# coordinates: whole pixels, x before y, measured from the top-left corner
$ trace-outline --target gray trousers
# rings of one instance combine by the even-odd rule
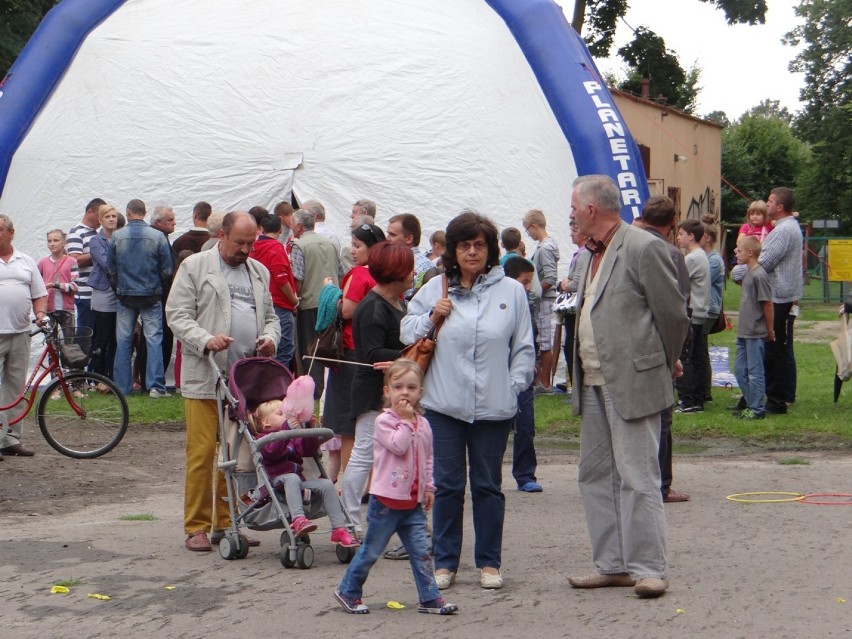
[[[324,508],[328,515],[332,529],[345,527],[346,520],[342,510],[336,489],[330,480],[321,478],[303,480],[293,472],[283,475],[284,485],[284,491],[288,507],[291,513],[291,520],[299,516],[304,516],[304,512],[302,496],[302,488],[320,493]]]
[[[28,332],[22,333],[0,334],[0,405],[7,405],[15,401],[25,385],[30,353],[31,338]],[[0,448],[6,448],[19,444],[22,434],[23,420],[8,428],[0,428]],[[21,403],[14,409],[0,413],[3,424],[21,414],[25,404]]]
[[[600,386],[582,386],[582,415],[579,484],[591,540],[595,567],[599,574],[629,573],[636,580],[646,577],[663,577],[666,573],[665,538],[665,518],[660,487],[660,468],[658,459],[660,432],[660,414],[656,413],[639,419],[627,421],[619,417],[612,404],[606,385]]]

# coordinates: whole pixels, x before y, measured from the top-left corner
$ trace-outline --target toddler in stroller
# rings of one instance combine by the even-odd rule
[[[227,379],[218,370],[211,355],[210,363],[219,377],[217,388],[221,449],[219,468],[225,473],[228,505],[232,523],[219,545],[220,555],[226,559],[243,559],[248,553],[248,543],[238,526],[261,531],[283,528],[279,556],[283,567],[310,568],[315,556],[308,533],[317,527],[307,519],[329,516],[337,559],[342,563],[350,562],[360,544],[353,535],[354,525],[343,511],[339,498],[322,465],[318,452],[319,444],[333,437],[332,430],[313,427],[313,380],[306,376],[295,379],[287,368],[271,358],[255,357],[241,359],[233,364]]]
[[[346,548],[359,547],[359,543],[346,527],[346,520],[335,488],[330,479],[322,477],[307,480],[303,472],[303,459],[317,455],[321,443],[319,437],[307,437],[288,441],[276,440],[262,446],[260,450],[264,467],[273,485],[282,486],[291,516],[291,527],[295,536],[300,537],[317,529],[317,525],[305,517],[302,494],[303,488],[320,494],[324,510],[328,516],[332,527],[331,542]],[[260,437],[283,430],[302,427],[296,415],[285,416],[282,400],[272,400],[260,404],[255,411],[255,417]]]

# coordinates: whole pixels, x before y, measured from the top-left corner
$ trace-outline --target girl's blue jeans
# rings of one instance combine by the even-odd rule
[[[434,576],[434,571],[427,533],[426,518],[421,503],[412,509],[402,510],[393,510],[382,503],[372,494],[369,501],[367,516],[367,532],[363,542],[344,575],[338,589],[341,594],[351,599],[361,599],[364,584],[372,567],[384,551],[393,534],[397,533],[408,552],[420,603],[432,601],[440,597]]]

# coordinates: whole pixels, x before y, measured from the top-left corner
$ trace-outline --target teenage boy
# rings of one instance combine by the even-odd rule
[[[738,264],[745,264],[748,269],[742,280],[742,288],[739,312],[734,372],[747,407],[736,415],[745,420],[761,419],[765,418],[765,377],[764,360],[765,342],[775,342],[775,335],[773,325],[774,313],[768,276],[765,270],[759,265],[758,260],[761,250],[761,245],[757,237],[742,235],[738,238],[735,251]]]
[[[710,302],[710,270],[708,258],[700,244],[704,231],[704,224],[698,219],[689,219],[678,224],[677,241],[679,247],[687,251],[685,259],[690,279],[691,339],[687,338],[687,343],[681,356],[683,375],[674,382],[680,402],[674,412],[683,413],[702,412],[705,398],[707,371],[709,364],[707,341],[704,329]]]
[[[557,294],[557,267],[559,259],[559,249],[555,240],[547,234],[545,217],[542,211],[534,209],[527,212],[523,219],[523,225],[529,237],[538,243],[532,258],[542,291],[534,307],[534,320],[538,332],[537,341],[540,352],[540,362],[537,382],[535,386],[535,393],[552,393],[551,384],[553,359],[552,358],[553,336],[552,328],[553,318],[552,307]]]
[[[501,233],[501,245],[506,253],[500,258],[501,265],[504,265],[507,260],[515,256],[522,256],[519,249],[521,241],[521,233],[516,227],[506,227]]]
[[[537,461],[534,444],[535,430],[534,401],[534,384],[532,384],[518,395],[518,411],[515,419],[514,430],[512,473],[517,483],[518,490],[524,492],[542,492],[542,487],[536,480]],[[529,296],[531,284],[535,275],[535,269],[530,261],[518,255],[512,255],[504,262],[503,267],[505,275],[521,283]],[[533,321],[533,333],[536,328]]]

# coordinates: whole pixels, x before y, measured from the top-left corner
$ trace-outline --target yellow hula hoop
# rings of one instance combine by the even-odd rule
[[[780,503],[801,501],[806,496],[800,493],[777,491],[758,491],[756,492],[748,492],[731,494],[726,497],[727,500],[740,503]],[[747,497],[754,496],[760,496],[763,495],[768,495],[785,496],[782,498],[764,498],[752,499]]]

